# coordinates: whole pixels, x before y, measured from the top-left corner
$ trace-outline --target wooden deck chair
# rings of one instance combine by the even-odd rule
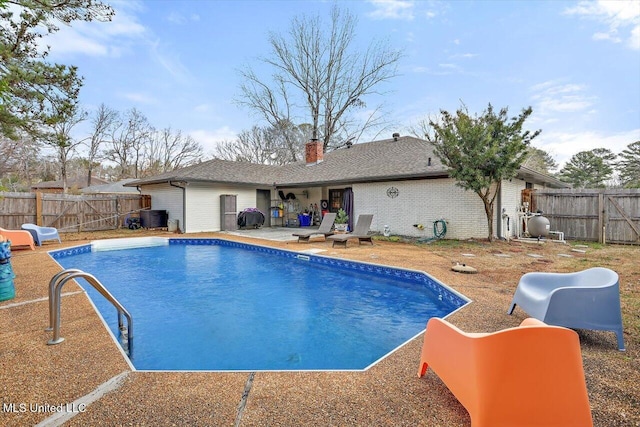
[[[332,247],[334,247],[338,244],[346,247],[348,240],[357,238],[360,245],[364,240],[372,244],[373,244],[372,238],[369,234],[370,227],[374,216],[370,214],[363,214],[358,217],[353,233],[339,234],[335,234],[327,237],[327,240],[333,241]]]
[[[466,333],[444,320],[432,317],[427,325],[417,376],[422,377],[430,366],[470,414],[472,427],[542,426],[553,427],[588,427],[593,425],[586,386],[578,335],[575,331],[563,327],[551,326],[532,318],[525,319],[520,326],[492,333]]]
[[[298,237],[298,242],[309,242],[310,238],[315,235],[324,235],[325,238],[333,234],[332,228],[337,214],[335,213],[326,213],[323,218],[321,223],[318,229],[311,230],[305,231],[301,231],[291,234],[294,236]]]
[[[30,232],[23,230],[7,230],[0,227],[0,234],[7,240],[11,242],[11,247],[12,249],[19,246],[30,246],[31,250],[35,250],[34,244],[34,240]]]

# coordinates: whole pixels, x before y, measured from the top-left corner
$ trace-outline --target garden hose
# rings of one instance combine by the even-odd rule
[[[447,229],[446,222],[444,219],[440,219],[433,222],[433,233],[434,237],[428,238],[424,238],[418,239],[418,242],[427,242],[427,243],[432,241],[441,239],[445,237]]]
[[[445,237],[447,229],[446,222],[444,219],[440,219],[433,222],[433,232],[434,236],[438,239],[441,239]]]

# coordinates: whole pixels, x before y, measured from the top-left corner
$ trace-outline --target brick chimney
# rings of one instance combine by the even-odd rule
[[[311,140],[305,144],[305,157],[307,166],[308,165],[321,163],[323,159],[323,143],[317,140]]]

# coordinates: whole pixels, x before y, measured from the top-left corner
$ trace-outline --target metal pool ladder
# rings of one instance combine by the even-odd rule
[[[61,290],[64,284],[68,281],[77,278],[83,278],[113,305],[117,309],[118,323],[118,328],[120,332],[120,342],[127,355],[131,357],[133,349],[133,323],[131,315],[122,305],[99,281],[95,276],[78,269],[66,269],[54,275],[49,284],[49,307],[50,321],[48,331],[53,331],[53,338],[46,344],[53,345],[61,343],[65,339],[60,336]],[[123,314],[127,321],[127,326],[125,327],[122,320]]]

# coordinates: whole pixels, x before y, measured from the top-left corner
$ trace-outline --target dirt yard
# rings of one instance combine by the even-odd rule
[[[192,235],[175,235],[165,232],[142,230],[123,230],[99,233],[64,233],[63,246],[85,243],[91,240],[103,238],[157,235],[183,237],[219,237],[299,251],[313,248],[323,250],[320,254],[374,263],[397,266],[425,271],[444,283],[472,299],[473,303],[449,317],[450,321],[467,332],[489,332],[515,326],[528,316],[518,307],[511,317],[506,313],[519,279],[525,273],[534,271],[571,272],[597,266],[610,268],[619,273],[626,352],[617,351],[615,333],[579,330],[587,385],[595,426],[640,426],[640,301],[640,246],[604,245],[580,242],[552,243],[464,241],[443,240],[427,244],[376,239],[374,246],[350,242],[346,249],[333,248],[321,238],[306,243],[269,241],[211,233]],[[451,268],[458,263],[477,268],[477,274],[455,273]]]

